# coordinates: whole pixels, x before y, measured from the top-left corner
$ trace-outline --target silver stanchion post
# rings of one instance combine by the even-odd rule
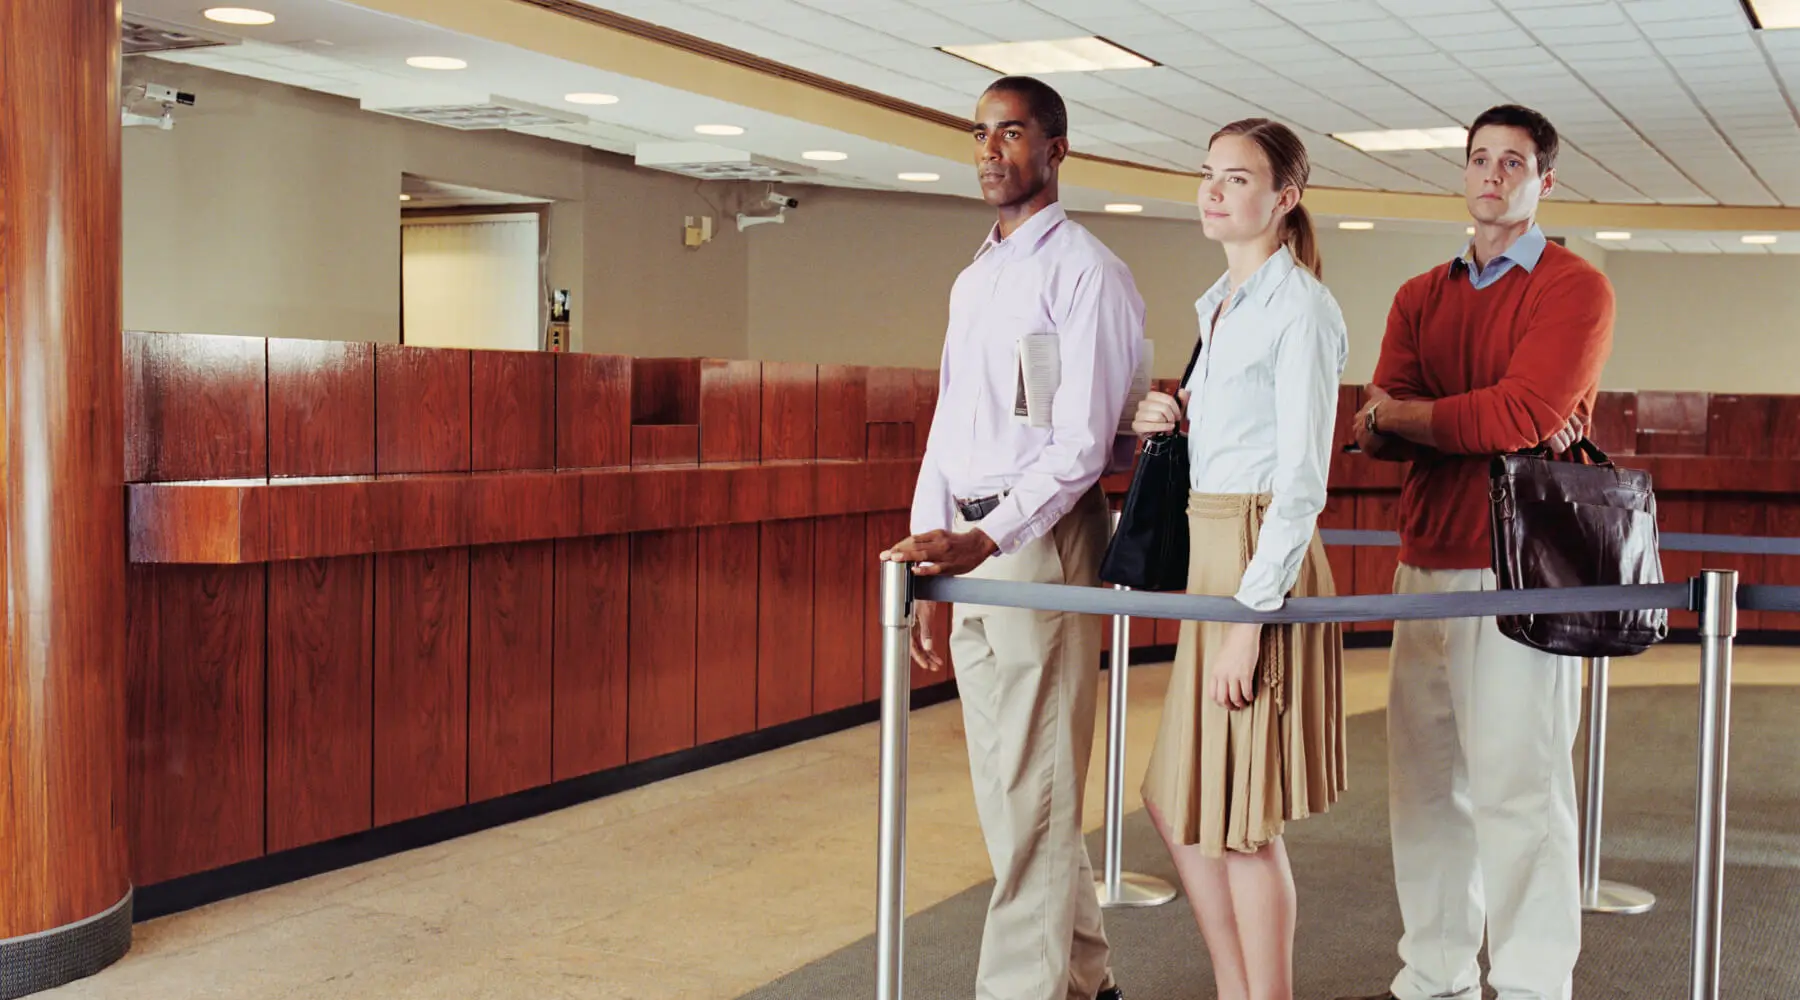
[[[1737,574],[1733,571],[1704,570],[1695,582],[1694,605],[1699,614],[1702,649],[1693,922],[1690,986],[1691,1000],[1716,1000],[1719,994],[1720,932],[1721,921],[1732,654],[1737,614],[1736,600]]]
[[[879,777],[877,912],[877,1000],[898,1000],[902,998],[906,797],[908,728],[911,690],[910,634],[914,619],[911,564],[896,562],[881,563],[881,610],[883,677]]]
[[[1125,740],[1127,713],[1127,677],[1130,659],[1129,616],[1117,615],[1112,617],[1112,647],[1109,664],[1109,692],[1105,784],[1105,849],[1101,877],[1096,880],[1097,899],[1103,908],[1157,906],[1172,900],[1176,890],[1166,881],[1149,875],[1122,872],[1122,810],[1126,751]]]
[[[1582,907],[1585,912],[1612,914],[1641,914],[1653,908],[1656,896],[1638,887],[1599,879],[1599,870],[1604,792],[1605,748],[1607,720],[1609,657],[1596,657],[1589,661],[1587,701],[1587,758],[1580,847]]]

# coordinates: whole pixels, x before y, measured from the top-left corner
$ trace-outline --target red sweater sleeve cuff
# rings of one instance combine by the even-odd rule
[[[1435,450],[1452,454],[1465,453],[1462,429],[1467,425],[1471,401],[1466,395],[1437,400],[1432,406],[1431,427]]]

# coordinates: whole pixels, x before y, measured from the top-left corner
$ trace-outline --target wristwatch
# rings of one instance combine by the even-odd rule
[[[1379,406],[1379,401],[1366,410],[1365,426],[1368,433],[1379,435],[1381,433],[1377,425],[1377,413]]]

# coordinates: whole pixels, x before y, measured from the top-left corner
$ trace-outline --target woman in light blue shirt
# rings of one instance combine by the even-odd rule
[[[1304,146],[1289,128],[1264,118],[1231,123],[1213,136],[1201,175],[1199,202],[1204,233],[1224,246],[1229,270],[1197,303],[1201,339],[1179,399],[1153,392],[1139,405],[1133,429],[1144,435],[1173,433],[1188,418],[1191,475],[1189,593],[1233,597],[1254,610],[1277,610],[1287,596],[1326,596],[1336,592],[1315,523],[1324,506],[1338,388],[1347,352],[1347,332],[1337,304],[1322,282],[1313,226],[1301,200],[1309,169]],[[1345,786],[1340,627],[1336,625],[1261,625],[1183,622],[1159,732],[1143,787],[1145,803],[1170,851],[1212,958],[1220,1000],[1291,998],[1296,895],[1282,836],[1285,822],[1326,811]]]

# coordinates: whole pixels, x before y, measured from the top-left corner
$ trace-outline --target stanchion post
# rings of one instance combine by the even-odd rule
[[[911,563],[885,562],[881,563],[881,612],[883,675],[880,736],[877,907],[877,1000],[903,1000],[905,828],[906,820],[907,749],[911,688],[910,634],[914,621]]]
[[[1605,752],[1608,711],[1609,657],[1597,657],[1590,660],[1588,673],[1587,708],[1587,751],[1585,792],[1583,803],[1580,852],[1582,909],[1587,912],[1610,914],[1641,914],[1653,908],[1656,896],[1638,887],[1602,880],[1599,876],[1604,794]]]
[[[1127,686],[1130,661],[1130,617],[1116,614],[1112,619],[1112,645],[1109,661],[1109,694],[1106,744],[1104,854],[1101,877],[1096,880],[1097,899],[1103,908],[1157,906],[1174,899],[1175,889],[1167,881],[1148,875],[1122,872],[1122,830],[1128,696]]]
[[[1695,580],[1692,604],[1699,613],[1702,659],[1700,701],[1692,953],[1690,981],[1690,1000],[1716,1000],[1719,994],[1720,941],[1730,707],[1730,692],[1733,642],[1737,627],[1737,574],[1733,571],[1706,570]]]

